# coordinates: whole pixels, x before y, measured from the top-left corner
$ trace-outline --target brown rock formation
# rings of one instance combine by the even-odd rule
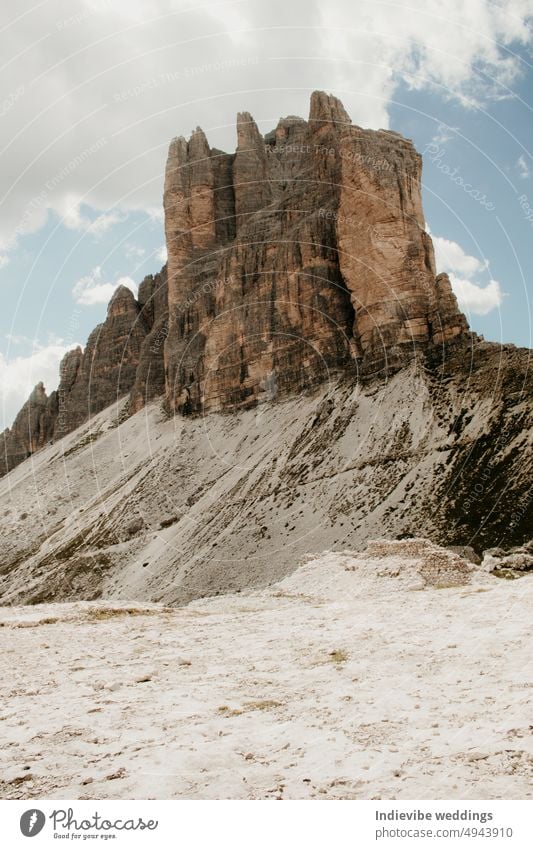
[[[4,474],[28,457],[52,439],[56,412],[56,393],[48,398],[43,383],[39,382],[17,415],[11,428],[6,429],[0,436],[0,475]]]
[[[165,394],[164,344],[168,334],[168,305],[167,270],[165,266],[159,274],[146,276],[139,287],[138,300],[141,314],[148,331],[141,348],[133,386],[130,395],[130,410],[133,414],[143,407],[145,403],[155,397]]]
[[[131,406],[135,411],[147,400],[164,392],[163,344],[166,333],[167,304],[166,273],[164,268],[159,275],[146,277],[139,287],[139,301],[136,301],[131,291],[125,287],[118,287],[109,304],[106,320],[92,331],[84,351],[79,347],[68,352],[61,361],[59,388],[48,397],[42,383],[37,385],[17,416],[13,426],[0,435],[0,475],[4,474],[53,439],[60,438],[115,401],[131,392]]]
[[[91,332],[83,355],[78,351],[67,354],[61,366],[62,380],[58,391],[60,411],[55,430],[55,436],[61,436],[75,428],[93,414],[101,410],[129,392],[134,384],[142,346],[148,332],[148,328],[139,305],[128,288],[120,286],[115,292],[109,304],[106,320]]]
[[[173,141],[169,152],[164,197],[169,273],[169,332],[165,351],[168,403],[184,413],[250,406],[274,395],[300,390],[320,382],[338,368],[358,370],[363,377],[391,374],[413,358],[465,334],[469,329],[444,274],[437,277],[431,240],[425,231],[421,203],[421,158],[411,143],[393,132],[364,130],[353,125],[339,100],[317,91],[312,95],[309,122],[293,117],[281,120],[276,130],[263,139],[249,113],[240,113],[237,120],[238,146],[230,168],[230,157],[210,149],[203,133],[197,129],[188,143],[182,138]]]
[[[437,276],[431,239],[425,231],[421,202],[421,159],[411,143],[393,132],[364,130],[353,125],[339,100],[317,91],[311,97],[309,121],[291,115],[263,138],[249,112],[238,113],[237,124],[238,145],[234,156],[211,148],[201,128],[196,128],[188,142],[181,136],[171,142],[165,177],[164,201],[168,267],[141,282],[137,301],[128,289],[120,286],[110,302],[106,320],[91,333],[84,351],[77,347],[62,359],[59,389],[48,398],[41,384],[36,388],[11,429],[2,435],[3,461],[0,472],[10,469],[52,437],[61,437],[117,399],[130,393],[130,412],[137,412],[148,400],[166,392],[169,408],[188,413],[245,407],[315,386],[340,370],[364,379],[392,374],[413,358],[427,356],[434,365],[449,349],[451,340],[471,340],[446,274]]]

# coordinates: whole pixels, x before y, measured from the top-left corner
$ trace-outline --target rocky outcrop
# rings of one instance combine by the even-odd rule
[[[141,315],[147,330],[140,352],[135,378],[130,395],[130,412],[135,413],[154,397],[163,396],[165,391],[164,345],[168,334],[168,305],[167,270],[165,266],[159,274],[146,276],[139,287],[138,300]]]
[[[499,577],[512,580],[523,576],[528,573],[533,572],[533,541],[530,540],[522,546],[514,547],[507,550],[498,547],[484,551],[483,564],[484,569]]]
[[[131,392],[130,409],[134,411],[140,408],[146,401],[164,393],[165,383],[163,349],[168,327],[166,267],[158,275],[146,277],[140,285],[137,301],[129,288],[121,286],[115,292],[108,306],[106,320],[91,332],[84,351],[78,347],[66,353],[60,365],[60,380],[58,389],[48,396],[42,383],[38,384],[17,416],[13,425],[0,436],[0,475],[4,474],[50,441],[63,437],[102,409]]]
[[[93,414],[98,412],[129,392],[134,384],[142,346],[149,330],[139,305],[129,288],[120,286],[115,292],[109,304],[105,322],[97,326],[90,335],[83,354],[78,351],[68,353],[61,366],[61,383],[58,391],[59,397],[60,413],[55,429],[55,436],[61,436],[71,431]]]
[[[301,391],[322,381],[338,369],[349,370],[365,379],[389,375],[415,357],[456,340],[469,340],[468,328],[445,275],[437,276],[431,239],[425,231],[421,202],[421,158],[410,142],[392,132],[364,130],[353,125],[339,100],[316,91],[312,96],[308,122],[295,117],[280,120],[277,129],[263,138],[249,112],[237,115],[238,146],[234,158],[210,149],[204,133],[198,128],[187,142],[182,136],[170,144],[164,197],[169,276],[169,332],[166,344],[167,393],[170,406],[184,413],[250,407],[270,397]]]
[[[431,238],[426,234],[421,202],[421,159],[411,142],[390,131],[369,131],[353,125],[339,99],[317,91],[311,97],[309,120],[290,115],[263,137],[249,112],[238,113],[236,154],[213,150],[201,128],[171,142],[165,176],[164,201],[168,266],[140,284],[137,301],[129,290],[120,286],[110,303],[106,320],[91,333],[84,351],[78,348],[64,356],[59,389],[47,399],[43,388],[26,405],[12,428],[3,435],[4,472],[46,442],[47,438],[64,436],[117,399],[129,395],[129,413],[135,413],[150,399],[165,394],[167,408],[185,414],[244,409],[331,383],[343,374],[354,385],[389,377],[414,360],[438,377],[449,367],[461,371],[464,357],[489,358],[482,342],[469,332],[446,274],[437,275]]]
[[[46,393],[43,383],[39,382],[35,387],[28,399],[19,412],[11,428],[6,429],[0,436],[0,475],[5,474],[52,439],[57,411],[57,395],[53,392],[49,399]]]

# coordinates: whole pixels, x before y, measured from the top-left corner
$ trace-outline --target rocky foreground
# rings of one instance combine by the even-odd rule
[[[532,798],[533,743],[528,715],[533,682],[528,639],[533,583],[529,575],[517,580],[500,580],[454,554],[421,540],[371,543],[365,552],[313,556],[291,576],[267,588],[198,601],[180,609],[151,605],[86,602],[5,608],[0,611],[1,665],[1,795],[5,798],[319,798]]]

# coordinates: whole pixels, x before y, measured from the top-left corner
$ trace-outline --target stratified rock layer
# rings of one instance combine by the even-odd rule
[[[323,381],[337,369],[352,369],[363,377],[391,374],[418,354],[466,336],[468,328],[445,275],[437,277],[431,239],[425,231],[421,202],[421,158],[411,143],[394,133],[367,131],[353,125],[339,100],[317,91],[312,95],[309,120],[292,117],[280,120],[277,129],[263,138],[249,112],[237,115],[238,146],[234,157],[210,149],[204,133],[198,128],[187,142],[182,136],[171,143],[167,165],[164,198],[169,280],[169,332],[166,344],[167,393],[171,408],[187,413],[250,406],[262,400],[302,390]]]

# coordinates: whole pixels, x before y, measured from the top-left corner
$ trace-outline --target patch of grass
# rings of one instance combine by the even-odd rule
[[[67,450],[62,453],[64,457],[70,456],[98,439],[102,435],[103,431],[91,431],[77,443],[73,446]]]
[[[272,593],[272,598],[283,598],[285,599],[302,601],[314,604],[317,606],[321,606],[322,604],[316,597],[303,593],[293,593],[286,591],[279,590]]]
[[[254,710],[269,710],[277,707],[281,707],[282,703],[276,700],[270,699],[262,700],[250,702],[246,702],[244,708],[249,711]]]
[[[435,584],[434,589],[440,590],[445,589],[456,588],[460,586],[465,586],[462,584],[460,584],[455,581],[443,581]]]
[[[220,714],[227,717],[239,716],[246,712],[253,711],[266,711],[282,706],[282,703],[276,700],[269,699],[247,702],[246,702],[241,709],[234,709],[227,705],[222,705],[217,709]]]
[[[127,616],[139,616],[150,615],[159,611],[151,609],[127,608],[97,608],[95,609],[90,609],[87,613],[88,619],[95,621],[108,620],[116,617]]]
[[[113,429],[120,426],[122,424],[130,417],[129,403],[127,401],[122,407],[118,413],[117,417],[110,422],[109,429]]]
[[[332,662],[337,664],[344,663],[348,660],[348,656],[347,652],[341,649],[336,649],[329,653],[329,660]]]
[[[227,717],[241,715],[243,711],[233,709],[226,705],[222,705],[217,708],[219,713]]]
[[[495,569],[490,573],[498,578],[508,580],[516,580],[523,576],[515,572],[510,570],[499,569]]]
[[[34,621],[18,622],[10,623],[6,622],[0,623],[0,627],[8,627],[16,629],[29,628],[34,628],[38,627],[42,625],[50,625],[55,624],[61,620],[57,617],[49,617]]]

